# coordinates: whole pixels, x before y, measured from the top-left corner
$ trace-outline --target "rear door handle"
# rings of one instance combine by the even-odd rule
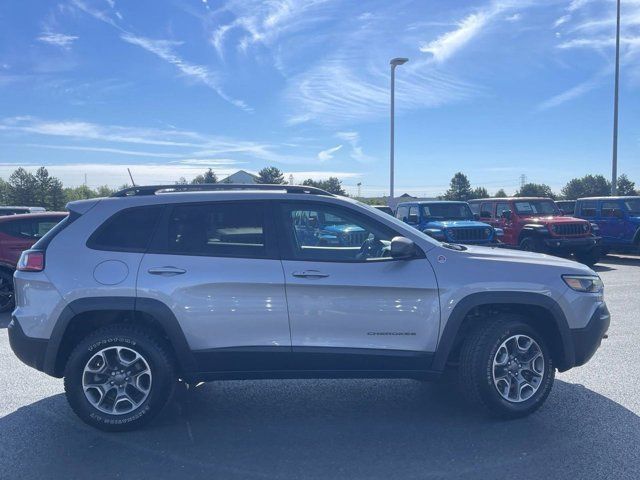
[[[306,271],[294,272],[292,274],[293,276],[299,278],[324,278],[329,277],[329,274],[325,273],[315,270],[304,270]]]
[[[153,275],[170,276],[180,275],[186,273],[186,270],[180,268],[169,266],[165,266],[163,267],[153,267],[148,269],[148,273]]]

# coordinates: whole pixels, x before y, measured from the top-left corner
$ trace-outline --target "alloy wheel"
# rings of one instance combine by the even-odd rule
[[[152,375],[148,362],[141,354],[131,348],[119,346],[113,346],[101,350],[93,355],[86,364],[82,376],[82,385],[85,396],[92,406],[104,413],[112,415],[121,415],[129,413],[137,409],[148,397],[151,389]]]
[[[530,399],[539,389],[544,376],[545,366],[545,360],[541,348],[534,339],[526,335],[517,334],[509,337],[498,347],[493,360],[492,375],[494,385],[499,394],[507,401],[517,403]]]

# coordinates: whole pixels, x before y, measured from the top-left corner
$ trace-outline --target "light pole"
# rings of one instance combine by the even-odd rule
[[[390,197],[389,201],[391,206],[393,207],[394,191],[394,143],[395,139],[394,132],[394,121],[395,99],[395,70],[397,66],[402,65],[408,61],[408,58],[395,58],[390,61],[391,71],[391,93],[390,100],[391,98],[390,107]]]
[[[620,38],[620,12],[621,4],[620,0],[617,0],[617,12],[616,35],[615,71],[614,88],[614,111],[613,134],[612,167],[611,194],[615,196],[617,193],[617,167],[618,133],[618,107],[619,85],[619,60]]]

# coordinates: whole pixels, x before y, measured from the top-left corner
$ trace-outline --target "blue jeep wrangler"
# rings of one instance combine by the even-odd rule
[[[640,252],[640,196],[594,197],[577,199],[575,216],[588,220],[599,227],[599,234],[602,238],[602,245],[604,254],[614,250],[632,252],[636,253]]]
[[[477,217],[472,212],[467,202],[459,201],[421,201],[417,202],[405,202],[398,204],[395,217],[401,220],[440,241],[476,245],[490,245],[498,242],[498,238],[502,232],[488,224],[476,221]]]

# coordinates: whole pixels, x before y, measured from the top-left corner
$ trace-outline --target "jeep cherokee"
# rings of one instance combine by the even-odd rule
[[[68,403],[82,420],[100,429],[112,431],[138,428],[153,418],[169,400],[179,380],[187,384],[210,380],[278,378],[408,378],[433,381],[446,371],[457,374],[464,394],[499,417],[516,418],[538,410],[551,391],[555,373],[586,363],[598,348],[610,322],[600,278],[589,268],[576,262],[534,253],[441,243],[375,208],[310,187],[216,185],[133,187],[108,198],[70,202],[70,215],[21,256],[15,279],[17,304],[9,328],[10,347],[23,362],[54,377],[63,377]],[[320,216],[358,230],[361,243],[328,243],[296,228],[299,219]]]

